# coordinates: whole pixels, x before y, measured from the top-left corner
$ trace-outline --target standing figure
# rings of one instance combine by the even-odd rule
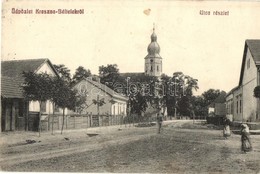
[[[162,115],[160,114],[161,113],[157,114],[157,118],[158,130],[159,135],[161,130],[163,119]]]
[[[230,124],[231,126],[231,121],[225,117],[223,121],[224,126],[223,131],[223,135],[226,140],[230,135],[231,137]]]
[[[247,124],[241,124],[241,150],[245,153],[251,151],[252,151],[252,146],[250,137],[250,133],[249,128]]]

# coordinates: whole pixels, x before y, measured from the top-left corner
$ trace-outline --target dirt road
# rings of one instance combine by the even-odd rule
[[[66,132],[62,135],[56,134],[53,136],[46,134],[39,138],[32,136],[37,142],[33,144],[24,144],[20,141],[1,145],[1,156],[0,163],[3,171],[24,171],[47,172],[123,172],[127,173],[132,172],[145,173],[207,173],[260,173],[260,135],[252,136],[254,151],[244,155],[240,151],[240,135],[233,135],[227,140],[222,139],[222,130],[209,129],[207,126],[200,123],[192,124],[192,121],[176,121],[172,122],[165,122],[161,134],[157,134],[156,127],[139,128],[133,127],[114,127],[71,132]],[[89,137],[86,133],[98,133],[98,136]]]

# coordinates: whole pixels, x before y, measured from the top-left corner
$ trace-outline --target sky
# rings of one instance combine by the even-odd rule
[[[194,94],[199,95],[210,88],[223,90],[227,92],[238,85],[244,46],[246,39],[260,39],[260,2],[254,1],[243,2],[231,1],[182,1],[158,0],[148,1],[144,0],[122,1],[118,0],[98,1],[81,1],[63,0],[59,1],[41,0],[9,0],[2,3],[2,35],[1,60],[11,60],[26,59],[47,58],[54,64],[63,64],[70,69],[72,74],[78,66],[83,66],[94,74],[98,74],[98,66],[117,63],[120,72],[144,72],[144,58],[147,54],[147,49],[153,29],[155,23],[155,31],[161,50],[160,54],[163,59],[163,73],[171,76],[175,72],[180,71],[198,80],[199,90]],[[84,14],[35,14],[36,9],[54,10],[61,9],[84,9]],[[12,14],[12,8],[33,10],[33,14]],[[213,15],[213,11],[229,11],[228,15]],[[200,15],[200,10],[210,11],[211,15]]]

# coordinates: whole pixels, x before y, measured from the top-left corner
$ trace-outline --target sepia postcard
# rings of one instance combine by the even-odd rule
[[[0,172],[28,172],[103,173],[260,173],[260,1],[186,1],[164,0],[31,0],[3,0],[1,19],[1,71]]]

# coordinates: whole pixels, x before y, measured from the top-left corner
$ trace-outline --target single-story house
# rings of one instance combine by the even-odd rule
[[[86,97],[86,105],[83,109],[82,111],[76,111],[83,114],[90,113],[94,115],[100,114],[101,115],[121,115],[126,116],[127,114],[127,107],[128,97],[125,96],[116,92],[110,88],[103,84],[99,82],[98,78],[89,77],[80,81],[76,84],[74,85],[73,89],[76,89],[81,95],[85,95]],[[96,102],[100,102],[98,101],[103,101],[103,105],[99,106]]]
[[[22,74],[24,72],[46,73],[53,76],[59,76],[49,59],[29,59],[25,60],[15,60],[1,61],[1,131],[24,130],[28,128],[28,126],[32,129],[38,127],[37,117],[37,113],[41,110],[43,114],[41,119],[46,119],[47,115],[53,113],[53,107],[51,102],[49,101],[43,104],[41,109],[38,101],[26,101],[23,94],[22,84],[24,83],[24,78]],[[35,116],[35,118],[31,118],[31,127],[25,123],[28,123],[30,118],[27,116],[30,114]],[[60,112],[59,109],[56,109],[57,112]]]
[[[208,110],[209,115],[220,116],[225,116],[226,114],[226,107],[225,102],[226,92],[222,91],[216,99],[209,105]]]

